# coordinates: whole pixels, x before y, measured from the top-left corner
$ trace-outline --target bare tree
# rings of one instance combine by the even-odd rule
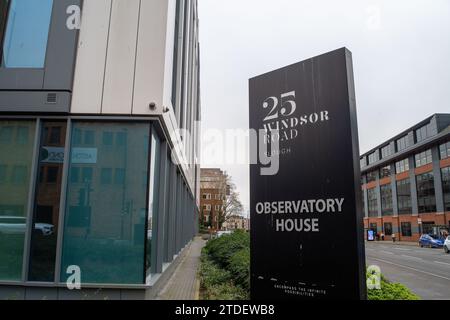
[[[219,229],[221,229],[223,224],[227,221],[232,217],[237,216],[242,216],[244,208],[240,200],[239,194],[236,190],[236,185],[232,182],[232,178],[227,174],[225,174],[226,193],[223,208],[218,215],[218,219]]]

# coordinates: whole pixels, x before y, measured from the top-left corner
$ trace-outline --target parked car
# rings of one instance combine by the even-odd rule
[[[41,232],[43,236],[49,236],[53,234],[54,232],[54,226],[50,224],[42,223],[36,223],[35,226],[35,230]]]
[[[420,247],[440,248],[442,248],[444,245],[444,240],[437,237],[433,235],[425,234],[424,234],[420,237],[419,242]]]
[[[444,247],[445,254],[446,252],[447,254],[450,253],[450,236],[448,236],[445,241],[444,244],[443,248]]]

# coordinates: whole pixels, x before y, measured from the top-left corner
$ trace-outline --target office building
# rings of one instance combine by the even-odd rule
[[[0,37],[1,42],[0,97],[0,299],[141,299],[154,297],[173,271],[198,228],[200,174],[198,125],[200,110],[198,19],[197,0],[0,0]],[[78,275],[81,282],[81,290],[68,290],[66,282],[75,283]]]
[[[422,233],[437,234],[442,230],[448,230],[450,226],[450,114],[435,114],[385,142],[361,156],[362,188],[365,214],[364,223],[366,230],[372,230],[380,235],[384,234],[387,240],[391,240],[391,235],[395,234],[397,240],[404,241],[417,241]]]

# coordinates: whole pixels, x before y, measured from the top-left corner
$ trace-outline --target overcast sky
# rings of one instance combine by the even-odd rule
[[[393,0],[377,1],[355,0],[229,0],[199,0],[201,57],[202,129],[215,128],[223,129],[236,128],[248,129],[248,78],[345,46],[353,53],[359,129],[360,151],[365,152],[434,113],[450,112],[450,0]],[[221,167],[228,171],[235,181],[243,203],[247,210],[249,205],[249,188],[248,165],[228,165],[224,163]]]

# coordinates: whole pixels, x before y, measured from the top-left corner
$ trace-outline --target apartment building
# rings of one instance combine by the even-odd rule
[[[432,233],[437,234],[441,230],[450,229],[450,114],[435,114],[387,141],[361,156],[362,187],[365,216],[364,223],[366,230],[372,230],[380,234],[386,235],[386,239],[390,240],[393,233],[399,241],[417,241],[422,233]]]
[[[154,297],[176,266],[198,228],[200,175],[198,123],[200,116],[198,13],[196,0],[0,0],[0,38],[1,42],[0,97],[0,299],[142,299]],[[81,290],[68,290],[67,285],[77,279],[81,281]]]
[[[221,221],[223,218],[226,201],[226,197],[229,192],[229,188],[227,185],[226,173],[220,169],[216,168],[210,168],[206,169],[202,168],[200,178],[200,192],[201,196],[200,201],[200,208],[201,212],[200,217],[200,222],[205,228],[209,227],[215,230],[219,230],[221,224],[225,221]]]

